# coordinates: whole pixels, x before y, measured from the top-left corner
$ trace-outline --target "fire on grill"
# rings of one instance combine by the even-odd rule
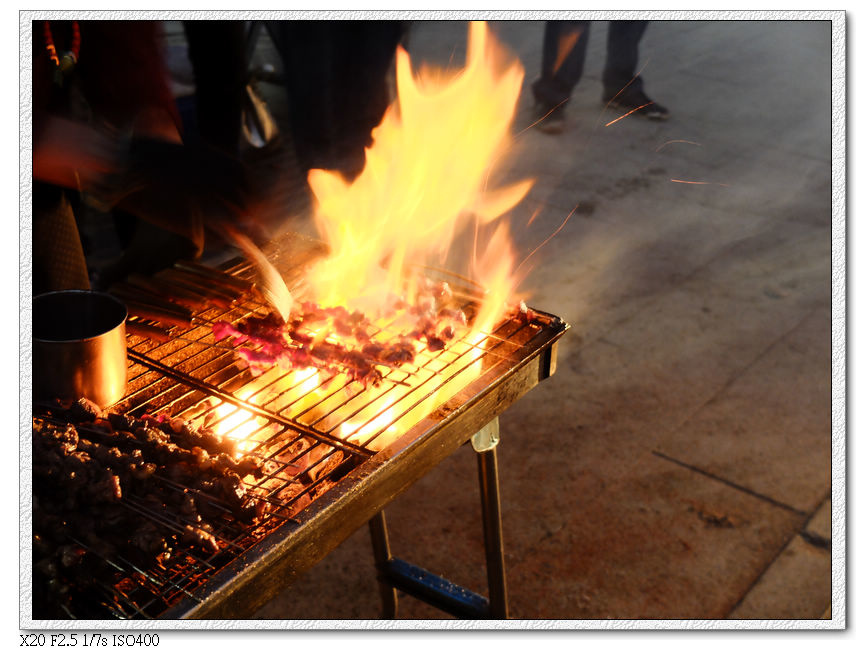
[[[554,369],[552,345],[568,327],[555,317],[528,309],[517,294],[516,258],[503,216],[529,192],[530,180],[490,190],[490,169],[507,149],[507,135],[522,80],[522,67],[506,58],[481,23],[471,25],[466,68],[451,77],[426,69],[413,76],[407,53],[397,51],[397,100],[374,131],[364,170],[351,184],[334,172],[313,169],[308,180],[317,200],[316,221],[329,253],[307,264],[279,263],[283,277],[299,271],[290,296],[264,274],[253,287],[254,267],[240,263],[225,273],[186,263],[152,278],[133,277],[113,291],[130,305],[129,389],[125,398],[104,412],[87,403],[40,405],[34,416],[34,592],[37,617],[150,617],[166,615],[217,615],[226,600],[206,595],[230,583],[238,570],[257,574],[254,562],[234,562],[250,554],[272,566],[287,566],[291,549],[306,543],[294,566],[308,566],[376,512],[422,470],[435,463]],[[456,237],[471,243],[460,274],[438,271]],[[401,464],[400,456],[419,453],[436,434],[442,441],[421,460]],[[309,551],[305,534],[318,538],[322,548]],[[251,600],[251,581],[244,581],[245,596]],[[324,514],[339,511],[344,524]]]

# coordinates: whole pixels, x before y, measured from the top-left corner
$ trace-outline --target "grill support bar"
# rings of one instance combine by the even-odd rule
[[[496,447],[499,441],[498,417],[496,417],[471,438],[472,446],[477,453],[478,470],[489,595],[489,599],[391,555],[389,546],[384,511],[377,513],[369,522],[374,558],[378,576],[383,618],[396,618],[398,607],[397,589],[459,618],[504,619],[508,617],[507,597]]]
[[[389,619],[395,619],[398,611],[398,596],[396,588],[380,577],[388,572],[389,566],[393,559],[390,551],[384,510],[380,510],[369,522],[369,526],[372,542],[375,564],[379,577],[379,590],[382,603],[382,618]]]
[[[508,619],[507,592],[505,570],[497,459],[496,448],[487,451],[479,452],[477,456],[478,464],[487,572],[490,603],[490,617],[498,619]]]
[[[405,593],[414,597],[458,618],[465,619],[489,619],[489,600],[469,590],[416,566],[397,558],[392,558],[384,566],[379,580],[395,586]]]

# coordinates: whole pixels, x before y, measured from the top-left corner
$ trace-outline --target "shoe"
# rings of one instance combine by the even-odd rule
[[[544,133],[552,135],[562,133],[565,129],[564,105],[551,106],[543,103],[536,104],[533,118],[535,128]]]
[[[607,106],[632,111],[637,115],[656,121],[661,121],[669,119],[670,115],[669,110],[665,107],[653,101],[641,90],[632,91],[627,89],[616,95],[604,95],[602,101]]]

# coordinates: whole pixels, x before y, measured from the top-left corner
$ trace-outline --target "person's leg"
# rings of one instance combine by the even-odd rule
[[[614,96],[627,86],[629,91],[642,91],[642,80],[637,73],[637,66],[639,58],[639,43],[648,25],[648,21],[610,21],[608,34],[606,60],[602,78],[604,89],[604,96],[610,98]]]
[[[390,102],[387,75],[403,30],[403,25],[398,21],[361,21],[344,23],[338,33],[333,73],[335,83],[333,112],[336,135],[334,145],[336,157],[342,171],[352,178],[363,169],[365,160],[364,149],[372,143],[371,132],[380,122]]]
[[[246,45],[243,21],[228,20],[224,21],[184,21],[184,27],[189,49],[189,57],[193,67],[196,87],[196,110],[199,135],[204,141],[230,155],[237,154],[239,142],[243,96],[247,76],[246,67]]]
[[[545,25],[542,55],[542,64],[541,77],[531,86],[537,103],[548,109],[564,104],[570,97],[573,90],[581,78],[583,72],[590,25],[590,21],[547,21]]]
[[[283,61],[283,72],[288,93],[291,135],[299,165],[304,172],[312,168],[330,168],[334,161],[333,144],[335,137],[333,107],[333,97],[334,25],[332,21],[314,21],[269,21],[268,28]]]
[[[636,114],[654,120],[663,120],[669,118],[669,110],[650,99],[644,91],[643,79],[638,73],[637,69],[639,58],[639,45],[649,21],[610,21],[606,61],[602,77],[603,87],[602,101],[609,106],[632,111]]]
[[[370,131],[379,123],[389,102],[386,74],[404,26],[398,21],[281,21],[268,24],[283,59],[290,106],[292,134],[299,163],[304,170],[316,167],[341,170],[351,177],[362,169],[364,158],[364,147],[369,144]]]

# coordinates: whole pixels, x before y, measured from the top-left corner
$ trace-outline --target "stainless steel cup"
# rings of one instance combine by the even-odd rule
[[[33,393],[36,400],[57,398],[64,399],[86,397],[102,407],[112,404],[125,395],[127,384],[127,362],[125,333],[126,307],[111,295],[91,291],[68,290],[42,294],[33,298]]]

